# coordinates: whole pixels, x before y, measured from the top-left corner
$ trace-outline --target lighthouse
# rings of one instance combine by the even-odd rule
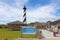
[[[24,12],[23,16],[24,20],[23,21],[24,24],[27,24],[26,19],[26,6],[24,6],[23,11],[24,9],[23,14]]]

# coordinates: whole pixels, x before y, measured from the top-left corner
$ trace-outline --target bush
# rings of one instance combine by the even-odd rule
[[[0,28],[7,28],[8,26],[4,24],[0,24]]]
[[[0,28],[2,28],[1,25]]]

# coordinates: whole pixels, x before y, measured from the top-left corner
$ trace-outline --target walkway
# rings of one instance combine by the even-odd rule
[[[53,32],[46,30],[42,29],[42,36],[46,38],[60,38],[60,34],[56,34],[56,37],[54,37]]]
[[[19,38],[16,40],[39,40],[41,39],[33,38]]]
[[[46,30],[42,29],[42,36],[46,38],[53,38],[54,37],[53,32]]]

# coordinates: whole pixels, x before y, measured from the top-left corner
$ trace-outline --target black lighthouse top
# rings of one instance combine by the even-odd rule
[[[24,13],[26,10],[26,6],[24,6],[23,10],[24,8]]]

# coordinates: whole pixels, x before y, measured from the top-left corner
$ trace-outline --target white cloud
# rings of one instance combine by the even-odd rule
[[[24,20],[22,19],[23,16],[22,15],[23,15],[22,9],[16,8],[15,7],[12,7],[2,2],[0,2],[0,21],[7,21],[8,22],[8,19],[9,21],[19,20],[21,21]],[[0,23],[1,23],[1,22]],[[3,23],[3,22],[2,23]]]
[[[17,7],[21,7],[27,3],[29,1],[27,0],[14,0],[17,2],[15,3]]]
[[[21,20],[22,22],[23,18],[23,10],[16,7],[13,7],[5,3],[1,2],[0,1],[0,23],[2,23],[4,22],[1,22],[1,19],[3,21],[7,21],[5,23],[10,22],[16,20]]]
[[[0,22],[2,20],[7,22],[4,22],[4,23],[11,22],[11,21],[20,20],[20,21],[23,21],[23,10],[22,7],[28,0],[15,0],[16,1],[16,3],[12,4],[18,6],[19,8],[13,6],[11,6],[7,4],[2,2],[0,2]],[[55,3],[51,3],[51,4],[42,7],[38,7],[37,8],[30,11],[27,11],[27,21],[29,24],[30,22],[40,21],[40,22],[46,22],[46,21],[51,20],[53,21],[60,18],[60,16],[58,17],[58,16],[54,15],[54,13],[56,13],[57,10],[56,10],[56,6],[57,4],[55,5]],[[20,8],[20,9],[19,9]],[[3,22],[2,22],[3,23]]]
[[[34,23],[36,21],[45,22],[50,20],[53,21],[60,18],[57,18],[59,17],[53,14],[56,13],[57,10],[55,8],[55,6],[54,6],[50,4],[50,5],[45,6],[41,7],[38,8],[31,11],[27,13],[28,19],[27,17],[28,20],[26,21],[31,22],[33,21]]]

